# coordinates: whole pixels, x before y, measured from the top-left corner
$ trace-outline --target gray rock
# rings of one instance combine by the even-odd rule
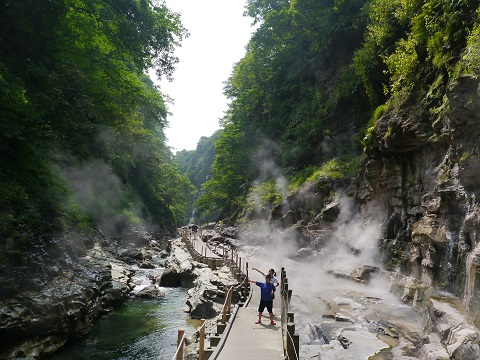
[[[445,302],[440,299],[436,299],[430,298],[429,303],[429,311],[432,327],[440,336],[442,342],[450,355],[457,353],[461,353],[463,345],[472,341],[477,344],[480,338],[478,331],[470,322],[467,314],[459,311],[462,307],[458,301],[455,307],[452,305],[455,304],[455,300],[451,298],[445,299]],[[474,347],[465,348],[465,352],[474,351]]]
[[[141,298],[149,298],[154,299],[163,298],[165,295],[157,286],[153,285],[149,285],[143,289],[138,292],[137,292],[135,296]]]
[[[418,360],[449,360],[450,356],[445,348],[441,342],[438,334],[429,334],[424,341],[425,343],[421,348],[418,353]]]
[[[139,267],[145,269],[153,269],[157,268],[151,263],[147,261],[142,261],[144,262],[140,263]]]
[[[181,240],[178,239],[171,242],[170,249],[171,247],[170,256],[165,261],[165,270],[160,279],[160,286],[167,287],[183,287],[188,288],[192,287],[195,276],[193,273],[193,260]]]

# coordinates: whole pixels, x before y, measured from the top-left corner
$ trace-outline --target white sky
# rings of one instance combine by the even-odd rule
[[[182,46],[175,51],[175,55],[179,60],[171,82],[164,80],[160,83],[162,93],[172,97],[175,104],[169,104],[168,111],[173,114],[167,117],[170,125],[165,131],[169,145],[174,153],[183,149],[194,150],[201,136],[210,136],[220,128],[219,122],[227,108],[227,100],[223,95],[224,82],[228,79],[232,71],[234,63],[238,62],[245,54],[245,46],[249,41],[252,31],[251,25],[252,19],[243,15],[246,0],[164,0],[171,11],[181,13],[181,22],[191,35],[182,42]]]

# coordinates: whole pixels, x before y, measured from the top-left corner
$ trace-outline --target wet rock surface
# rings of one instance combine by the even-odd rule
[[[3,300],[0,304],[0,334],[3,340],[0,354],[0,358],[5,359],[25,357],[31,357],[35,358],[55,351],[66,343],[69,338],[79,337],[90,331],[96,319],[101,315],[108,312],[126,296],[131,289],[130,278],[132,273],[128,266],[117,263],[112,265],[100,247],[94,246],[70,269],[63,269],[61,276],[54,278],[39,291],[24,292],[12,298]]]
[[[156,299],[165,297],[165,295],[157,286],[153,285],[149,285],[135,294],[136,297],[150,299]]]
[[[220,308],[225,300],[225,291],[231,286],[237,286],[238,282],[231,273],[229,268],[225,266],[214,270],[211,269],[205,264],[194,261],[181,239],[176,239],[171,242],[170,246],[171,250],[170,255],[165,262],[165,269],[160,280],[160,286],[169,283],[188,288],[186,303],[188,307],[188,311],[193,318],[204,319],[210,319],[218,315]],[[239,295],[234,296],[238,302]]]
[[[58,350],[69,340],[81,337],[88,333],[100,317],[107,314],[120,305],[131,293],[135,286],[132,280],[135,272],[133,265],[145,260],[156,262],[156,256],[162,252],[154,238],[144,230],[131,228],[123,236],[109,241],[103,233],[97,232],[96,238],[86,239],[74,238],[68,235],[63,238],[49,238],[42,242],[37,240],[35,248],[25,255],[31,258],[29,267],[4,269],[9,277],[3,277],[2,285],[9,284],[14,291],[1,291],[0,296],[0,359],[34,358],[42,358]]]
[[[295,313],[296,328],[301,340],[301,359],[315,358],[324,359],[420,359],[424,360],[437,359],[480,359],[478,344],[479,333],[461,304],[460,300],[452,295],[442,294],[434,294],[427,300],[425,309],[417,306],[417,310],[393,294],[381,290],[390,286],[396,277],[388,277],[388,271],[372,275],[369,283],[359,283],[353,287],[355,283],[348,277],[337,277],[333,272],[323,280],[328,283],[313,294],[306,294],[300,289],[294,292],[292,299],[292,309]]]

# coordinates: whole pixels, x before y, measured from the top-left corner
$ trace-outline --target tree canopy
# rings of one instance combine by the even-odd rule
[[[167,124],[167,111],[163,97],[146,74],[153,67],[159,77],[171,77],[177,60],[172,51],[188,33],[181,23],[178,14],[171,12],[164,3],[141,0],[96,1],[88,0],[57,0],[38,2],[17,0],[0,2],[0,220],[2,237],[12,239],[24,236],[16,230],[23,225],[37,233],[89,226],[110,217],[114,227],[130,223],[145,223],[170,228],[184,221],[189,195],[194,190],[187,178],[180,174],[172,162],[173,156],[165,143],[164,129]],[[101,184],[112,180],[118,190],[108,197]],[[88,196],[95,196],[95,206],[84,199]],[[83,186],[77,186],[76,181],[83,172]]]
[[[246,207],[248,194],[253,190],[255,180],[268,184],[281,171],[293,184],[314,168],[320,169],[333,158],[348,167],[352,160],[362,155],[362,146],[368,143],[371,128],[386,108],[396,106],[410,98],[425,96],[435,86],[435,96],[430,96],[427,107],[439,106],[445,85],[460,72],[460,67],[472,69],[478,62],[470,50],[462,60],[462,54],[469,40],[469,49],[478,48],[474,39],[478,33],[476,24],[479,1],[467,0],[448,2],[441,0],[248,0],[244,14],[250,16],[257,27],[248,44],[246,54],[235,66],[225,86],[225,94],[231,101],[224,123],[224,130],[217,141],[211,179],[204,184],[204,191],[199,201],[200,209],[226,216]],[[269,154],[268,162],[264,156],[265,152]]]

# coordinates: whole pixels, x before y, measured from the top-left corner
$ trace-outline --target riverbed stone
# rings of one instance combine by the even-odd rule
[[[321,345],[318,354],[318,358],[324,360],[348,360],[367,359],[385,349],[389,348],[389,346],[377,338],[376,335],[363,328],[347,328],[342,330],[341,330],[336,339],[332,340],[329,344]]]
[[[160,290],[157,286],[153,285],[149,285],[136,293],[135,297],[150,299],[156,299],[165,297],[165,293]]]
[[[165,270],[160,279],[160,286],[167,287],[180,287],[191,288],[193,285],[193,281],[196,277],[193,273],[194,265],[193,259],[186,248],[181,239],[176,239],[169,242],[171,243],[169,247],[170,251],[170,256],[165,261]]]
[[[418,353],[418,360],[449,360],[450,356],[442,343],[440,338],[438,334],[434,333],[435,334],[429,334],[425,339],[425,343],[421,348]]]

